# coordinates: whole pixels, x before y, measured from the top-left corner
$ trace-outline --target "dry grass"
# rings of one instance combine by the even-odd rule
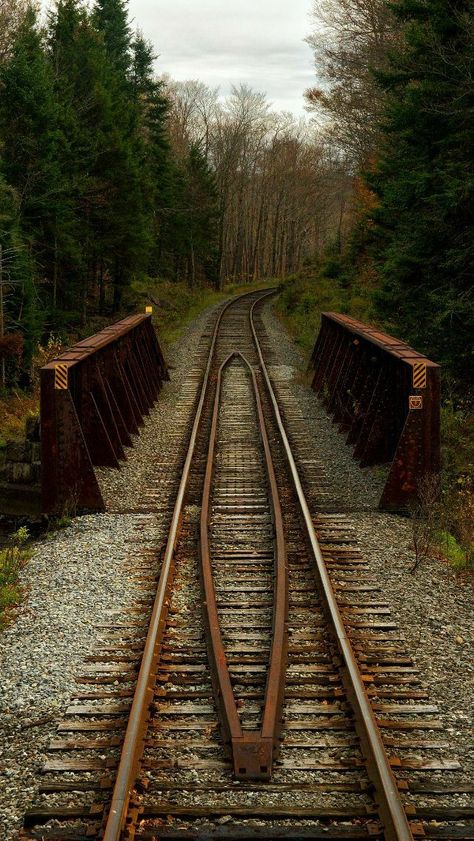
[[[0,447],[4,446],[7,440],[18,440],[24,437],[25,429],[25,421],[28,416],[32,414],[37,414],[39,410],[39,394],[36,388],[33,393],[29,394],[15,391],[7,396],[0,398]]]
[[[29,534],[28,530],[23,527],[10,537],[9,545],[0,551],[0,629],[6,625],[10,611],[20,603],[22,596],[22,590],[20,586],[20,573],[30,557],[30,552],[28,548]]]
[[[15,389],[0,396],[0,449],[5,446],[6,440],[21,440],[25,433],[25,423],[28,416],[38,414],[40,401],[39,396],[39,369],[61,353],[64,348],[60,341],[51,336],[46,346],[38,346],[33,361],[33,379],[31,391],[25,392]]]

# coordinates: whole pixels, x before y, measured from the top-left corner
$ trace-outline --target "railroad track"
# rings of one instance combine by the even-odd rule
[[[102,650],[78,679],[83,688],[60,728],[61,738],[51,745],[55,757],[45,764],[41,803],[27,812],[22,839],[166,839],[379,838],[408,841],[424,834],[434,838],[470,838],[472,812],[461,799],[473,789],[466,782],[444,783],[440,775],[459,771],[457,761],[445,758],[446,743],[435,734],[441,727],[380,591],[374,586],[343,514],[324,512],[324,486],[304,441],[304,421],[285,383],[265,361],[270,358],[260,317],[268,292],[242,296],[223,308],[210,335],[210,347],[202,374],[195,372],[185,400],[194,404],[192,428],[183,451],[179,485],[169,508],[170,524],[157,584],[139,607],[133,621],[116,621]],[[151,569],[145,585],[148,593],[153,576]]]

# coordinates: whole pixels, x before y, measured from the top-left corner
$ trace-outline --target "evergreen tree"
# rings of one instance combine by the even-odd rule
[[[108,195],[104,159],[107,155],[108,135],[114,124],[110,94],[107,89],[107,75],[108,67],[103,41],[93,27],[82,4],[77,0],[59,0],[55,10],[50,16],[49,38],[51,61],[54,69],[55,93],[61,117],[62,129],[69,142],[60,152],[61,165],[74,199],[74,228],[70,233],[70,240],[60,251],[61,263],[60,272],[67,280],[62,289],[59,281],[61,305],[69,312],[76,311],[85,321],[88,294],[94,287],[96,278],[103,282],[102,258],[109,246],[107,224]],[[103,295],[103,283],[99,289]]]
[[[163,254],[170,247],[168,225],[170,210],[175,202],[175,173],[167,134],[168,124],[169,103],[164,91],[163,84],[155,78],[153,66],[155,57],[152,46],[138,33],[133,43],[132,85],[140,135],[142,139],[142,162],[143,184],[146,209],[152,242],[148,267],[148,271],[151,275],[160,273],[163,268]]]
[[[111,121],[105,139],[105,150],[101,163],[109,197],[104,227],[109,245],[106,261],[108,270],[111,274],[114,290],[113,306],[115,311],[120,308],[124,293],[134,275],[146,269],[151,243],[150,231],[147,226],[145,193],[140,165],[143,158],[143,147],[144,139],[140,132],[140,121],[131,79],[131,67],[132,47],[127,14],[127,4],[122,0],[97,0],[93,15],[93,21],[103,41],[106,55],[106,71],[105,82],[111,105]]]
[[[118,79],[123,83],[127,77],[131,64],[131,32],[128,20],[128,3],[124,0],[96,0],[93,12],[93,21],[96,28],[103,36],[106,51],[110,64],[116,74]]]
[[[189,251],[190,269],[189,274],[191,285],[195,284],[199,272],[202,280],[206,278],[215,284],[218,282],[217,235],[219,215],[218,194],[215,177],[199,145],[193,144],[190,150],[187,165],[189,219],[187,227],[187,238]]]
[[[2,173],[6,182],[20,199],[19,208],[21,235],[29,247],[36,269],[36,275],[42,287],[42,295],[46,300],[50,299],[56,261],[57,245],[61,228],[71,216],[71,210],[66,187],[59,164],[59,151],[67,146],[67,141],[61,130],[57,106],[54,95],[53,77],[44,48],[42,36],[38,28],[35,11],[30,7],[19,29],[12,48],[10,60],[0,68],[0,82],[2,89],[0,104],[0,128],[3,139],[2,160]]]
[[[377,299],[378,311],[395,329],[458,375],[472,371],[474,322],[474,126],[472,77],[474,52],[468,0],[402,0],[392,7],[407,27],[404,48],[392,56],[390,70],[377,76],[389,96],[384,128],[385,141],[376,171],[368,180],[378,196],[379,206],[374,215],[375,227],[373,253],[382,278],[382,287]]]

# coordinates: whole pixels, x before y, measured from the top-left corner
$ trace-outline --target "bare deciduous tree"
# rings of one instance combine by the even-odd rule
[[[372,69],[385,67],[389,47],[397,37],[400,24],[396,21],[385,0],[314,0],[313,13],[315,28],[307,41],[314,51],[317,75],[319,84],[305,92],[309,111],[313,112],[327,134],[345,153],[353,165],[358,166],[370,157],[379,138],[378,123],[383,103],[383,95],[372,74]]]
[[[258,279],[262,277],[282,277],[297,270],[305,259],[316,255],[343,223],[346,199],[351,187],[350,178],[340,160],[320,138],[317,131],[305,121],[298,121],[290,114],[276,114],[271,111],[265,95],[243,85],[233,89],[229,98],[222,102],[217,92],[197,81],[183,83],[167,82],[172,101],[170,127],[173,146],[179,155],[185,155],[191,143],[199,143],[215,173],[220,202],[219,269],[220,282]]]

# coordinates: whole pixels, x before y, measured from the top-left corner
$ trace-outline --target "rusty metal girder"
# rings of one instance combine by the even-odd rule
[[[440,367],[401,341],[346,315],[324,312],[321,327],[311,358],[311,366],[314,372],[312,385],[323,401],[341,431],[347,433],[347,442],[353,446],[353,454],[362,467],[392,462],[379,507],[388,510],[406,510],[417,496],[420,479],[429,474],[438,474],[440,467]]]
[[[134,315],[120,321],[73,346],[40,370],[41,396],[40,400],[42,456],[42,511],[47,514],[59,514],[70,508],[95,511],[104,510],[104,504],[93,466],[120,467],[120,461],[126,459],[125,448],[133,445],[132,435],[137,434],[168,375],[164,358],[149,315]]]

